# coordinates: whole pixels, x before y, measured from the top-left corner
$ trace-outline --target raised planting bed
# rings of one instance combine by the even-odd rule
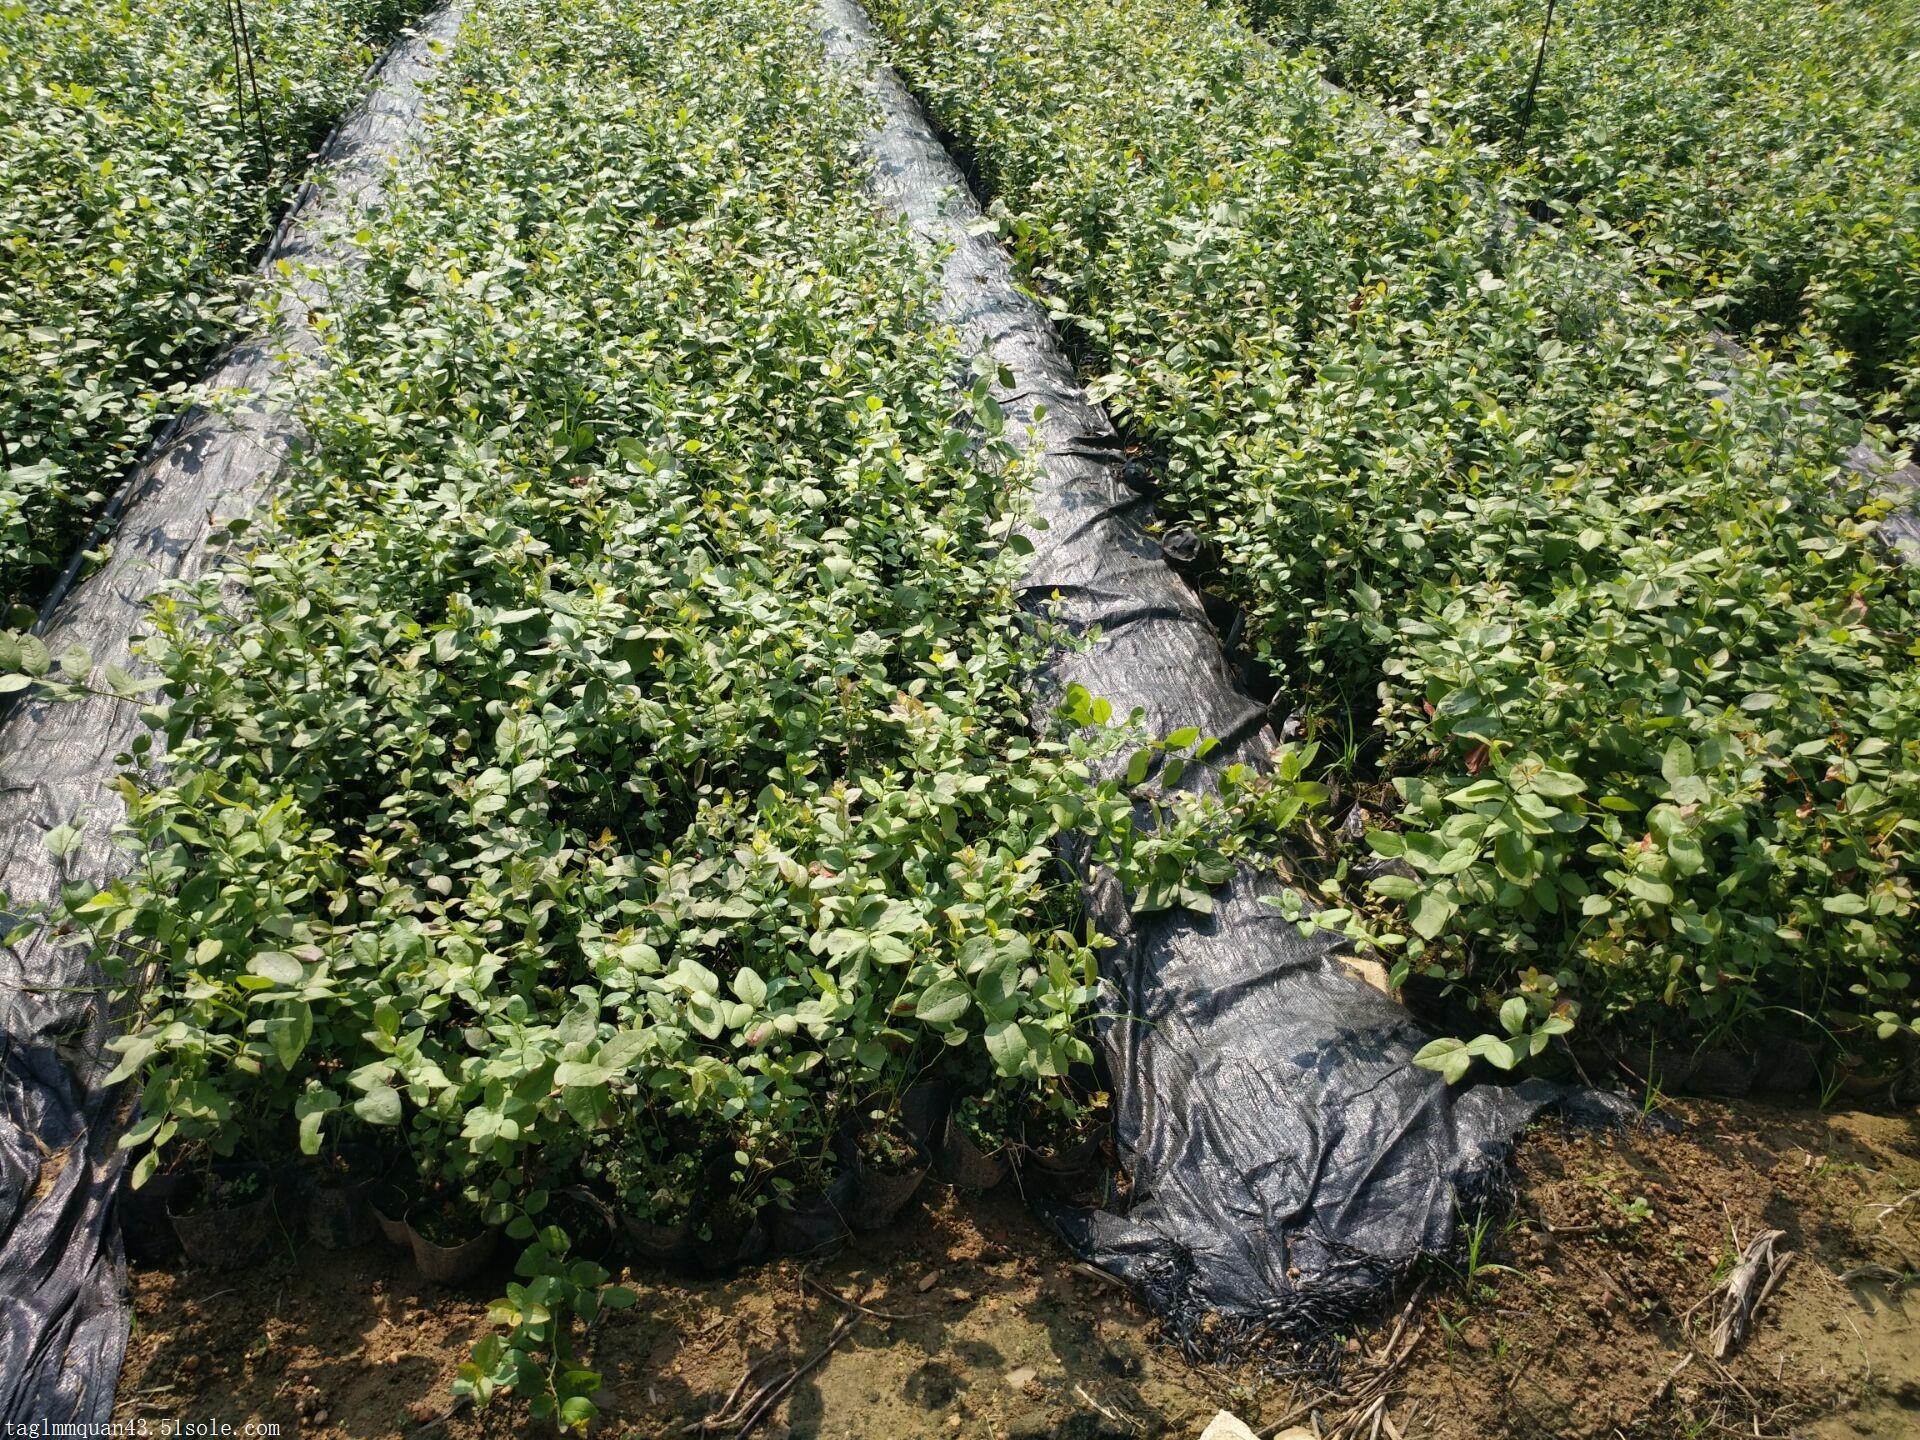
[[[1143,527],[1151,512],[1132,482],[1126,447],[1077,381],[1044,308],[1022,287],[953,160],[891,71],[874,63],[882,45],[852,0],[823,0],[830,54],[864,74],[880,118],[870,137],[875,198],[898,208],[943,264],[942,306],[997,362],[992,394],[1008,416],[1008,436],[1036,466],[1034,552],[1019,580],[1023,604],[1077,640],[1050,661],[1044,681],[1079,723],[1100,718],[1092,690],[1168,740],[1095,763],[1167,797],[1217,796],[1240,839],[1195,875],[1219,883],[1199,890],[1173,870],[1140,886],[1084,845],[1065,848],[1086,889],[1088,918],[1107,939],[1097,1031],[1112,1095],[1067,1083],[1000,1114],[1001,1145],[1021,1182],[1079,1253],[1148,1298],[1180,1345],[1210,1355],[1252,1348],[1281,1335],[1315,1342],[1382,1300],[1400,1275],[1449,1244],[1459,1217],[1502,1189],[1510,1141],[1543,1108],[1607,1106],[1550,1084],[1450,1087],[1415,1061],[1427,1039],[1405,1009],[1355,975],[1357,957],[1331,923],[1306,933],[1285,919],[1305,902],[1262,858],[1292,830],[1311,835],[1315,810],[1330,791],[1308,776],[1318,745],[1278,739],[1263,707],[1237,684],[1201,599]],[[1131,850],[1136,860],[1179,836],[1206,808],[1173,810]]]
[[[1571,1028],[1698,1034],[1798,1024],[1829,1057],[1877,1048],[1895,1066],[1910,1057],[1917,1018],[1909,977],[1920,690],[1913,661],[1914,580],[1876,545],[1880,503],[1839,462],[1857,434],[1818,363],[1727,367],[1692,317],[1638,302],[1562,237],[1509,235],[1481,200],[1474,153],[1451,143],[1410,150],[1232,15],[1188,0],[1124,0],[1111,6],[903,0],[878,7],[902,71],[975,165],[1002,233],[1081,348],[1093,386],[1153,461],[1162,519],[1188,527],[1201,574],[1245,614],[1239,641],[1274,677],[1292,733],[1320,741],[1341,794],[1339,828],[1292,862],[1344,902],[1318,923],[1362,929],[1391,960],[1391,974],[1457,1031],[1426,1058],[1456,1075],[1479,1057],[1512,1068]]]
[[[1547,7],[1529,0],[1248,0],[1245,8],[1278,43],[1308,47],[1338,82],[1393,103],[1431,133],[1480,141],[1515,201],[1576,219],[1599,235],[1629,243],[1647,273],[1741,332],[1766,342],[1845,351],[1849,387],[1865,406],[1888,420],[1910,446],[1920,435],[1920,109],[1920,7],[1907,0],[1868,6],[1807,0],[1716,0],[1703,4],[1558,4],[1541,54]]]
[[[22,629],[152,436],[183,401],[209,356],[233,333],[245,299],[244,278],[332,123],[363,90],[367,70],[397,26],[421,7],[412,0],[213,0],[37,0],[0,9],[0,366],[0,629]]]

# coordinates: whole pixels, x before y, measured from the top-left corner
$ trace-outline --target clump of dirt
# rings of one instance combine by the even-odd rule
[[[825,1262],[773,1264],[723,1281],[686,1281],[647,1271],[626,1277],[640,1303],[611,1317],[593,1339],[607,1434],[659,1440],[698,1431],[755,1365],[754,1387],[834,1346],[765,1417],[756,1435],[887,1440],[955,1435],[1015,1440],[1195,1436],[1219,1407],[1257,1427],[1316,1426],[1324,1436],[1509,1437],[1813,1436],[1822,1440],[1906,1436],[1920,1431],[1920,1335],[1906,1307],[1920,1263],[1920,1131],[1911,1118],[1688,1103],[1673,1107],[1683,1129],[1580,1134],[1542,1125],[1521,1147],[1516,1205],[1475,1228],[1467,1255],[1424,1272],[1376,1324],[1338,1342],[1339,1383],[1302,1376],[1290,1355],[1261,1356],[1235,1367],[1193,1366],[1160,1340],[1153,1319],[1109,1281],[1076,1265],[1007,1188],[973,1199],[931,1181],[899,1223]],[[397,1252],[374,1246],[345,1252],[285,1254],[247,1273],[135,1271],[136,1326],[119,1392],[117,1419],[278,1421],[287,1435],[474,1437],[518,1432],[527,1417],[505,1402],[481,1414],[452,1408],[447,1388],[507,1270],[451,1292],[421,1285]],[[1762,1228],[1782,1229],[1795,1257],[1744,1349],[1723,1363],[1711,1359],[1709,1292],[1745,1240]]]

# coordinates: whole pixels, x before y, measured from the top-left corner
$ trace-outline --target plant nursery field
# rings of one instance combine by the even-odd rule
[[[0,1417],[17,1421],[266,1421],[303,1435],[1197,1436],[1221,1408],[1279,1437],[1888,1435],[1915,1424],[1920,930],[1920,585],[1883,525],[1911,499],[1847,463],[1861,440],[1891,452],[1916,412],[1914,19],[1904,7],[1759,0],[1564,13],[1524,120],[1534,14],[1514,6],[1119,0],[680,0],[0,0],[0,731],[0,1282],[24,1297],[0,1337]],[[164,476],[225,465],[262,501],[167,531]],[[255,394],[195,386],[223,345],[254,336],[273,364]],[[1063,435],[1033,395],[1079,384],[1118,431]],[[1230,1030],[1247,996],[1276,1000],[1306,1045]],[[1114,704],[1114,693],[1207,696],[1206,715]],[[1170,615],[1205,636],[1185,660],[1156,647]],[[123,538],[107,499],[125,483],[145,508]],[[293,219],[326,237],[273,260]]]
[[[1623,300],[1611,275],[1551,236],[1499,237],[1470,182],[1471,153],[1439,144],[1407,154],[1231,14],[1186,0],[1101,5],[901,0],[880,6],[909,78],[976,165],[1011,245],[1080,345],[1115,416],[1160,461],[1160,513],[1198,533],[1209,580],[1246,615],[1241,642],[1348,782],[1372,853],[1400,863],[1361,888],[1337,852],[1329,868],[1359,909],[1385,899],[1398,976],[1480,987],[1491,1010],[1514,1002],[1509,1034],[1538,1034],[1574,980],[1587,1016],[1682,1014],[1694,1028],[1857,1007],[1865,1024],[1912,1029],[1903,942],[1913,909],[1902,862],[1915,827],[1914,582],[1873,540],[1875,501],[1834,467],[1854,428],[1830,407],[1796,403],[1831,377],[1787,364],[1724,372],[1692,316]]]

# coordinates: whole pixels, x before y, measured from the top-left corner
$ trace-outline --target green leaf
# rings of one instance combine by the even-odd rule
[[[1674,893],[1670,885],[1652,877],[1636,873],[1629,873],[1625,878],[1624,889],[1641,899],[1657,904],[1668,905],[1673,903]]]
[[[1424,939],[1431,940],[1439,935],[1456,912],[1454,903],[1432,889],[1423,890],[1408,906],[1408,921],[1415,933]]]
[[[66,859],[78,849],[84,837],[83,830],[68,824],[61,824],[45,833],[44,845],[50,855],[57,859]]]
[[[139,1072],[156,1050],[157,1042],[154,1038],[144,1035],[136,1035],[114,1042],[114,1047],[120,1051],[121,1059],[102,1083],[108,1086],[119,1084]]]
[[[741,967],[732,980],[732,992],[743,1002],[757,1010],[766,1004],[768,991],[766,983],[756,971],[749,967]]]
[[[939,979],[922,991],[916,1002],[914,1013],[916,1018],[926,1023],[938,1026],[955,1025],[967,1015],[972,1003],[972,993],[968,986],[957,978],[949,976]]]
[[[247,966],[248,972],[271,981],[276,985],[289,987],[299,984],[305,975],[300,962],[293,955],[277,950],[259,951],[249,959]]]
[[[1500,1070],[1513,1070],[1525,1056],[1517,1045],[1501,1037],[1489,1034],[1482,1034],[1467,1041],[1466,1050],[1469,1055],[1487,1059]]]
[[[1446,796],[1447,802],[1461,808],[1469,808],[1492,801],[1500,801],[1506,797],[1507,787],[1502,781],[1492,778],[1484,778],[1454,791]]]
[[[352,1107],[355,1114],[373,1126],[392,1127],[399,1125],[402,1115],[402,1098],[397,1090],[388,1085],[378,1085],[354,1101]]]
[[[985,1031],[985,1044],[999,1074],[1008,1078],[1015,1078],[1022,1074],[1031,1060],[1032,1048],[1028,1038],[1017,1021],[991,1023]]]
[[[1493,850],[1496,867],[1501,874],[1518,884],[1528,884],[1533,877],[1536,857],[1528,837],[1516,831],[1510,830],[1496,837]]]
[[[1458,1083],[1471,1068],[1473,1057],[1459,1039],[1441,1038],[1430,1042],[1414,1055],[1414,1063],[1423,1068],[1438,1071],[1448,1084]]]
[[[1677,738],[1670,742],[1662,761],[1662,776],[1671,785],[1676,784],[1683,778],[1694,776],[1696,772],[1693,749],[1682,739]]]
[[[319,1154],[323,1139],[322,1132],[327,1112],[313,1111],[299,1117],[298,1124],[298,1137],[300,1153],[310,1156]]]
[[[285,1001],[265,1023],[265,1029],[271,1046],[284,1069],[291,1071],[311,1038],[313,1031],[311,1007],[304,1001]]]

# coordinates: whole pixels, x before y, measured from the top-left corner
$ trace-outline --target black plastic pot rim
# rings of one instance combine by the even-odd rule
[[[191,1219],[212,1215],[245,1212],[260,1204],[274,1199],[276,1187],[272,1165],[261,1161],[217,1162],[203,1172],[178,1172],[162,1178],[173,1181],[175,1186],[163,1195],[168,1217]],[[206,1173],[221,1178],[234,1178],[254,1173],[263,1183],[256,1194],[236,1204],[213,1206],[198,1210],[181,1210],[176,1208],[176,1199],[183,1195],[196,1200],[202,1192]]]

